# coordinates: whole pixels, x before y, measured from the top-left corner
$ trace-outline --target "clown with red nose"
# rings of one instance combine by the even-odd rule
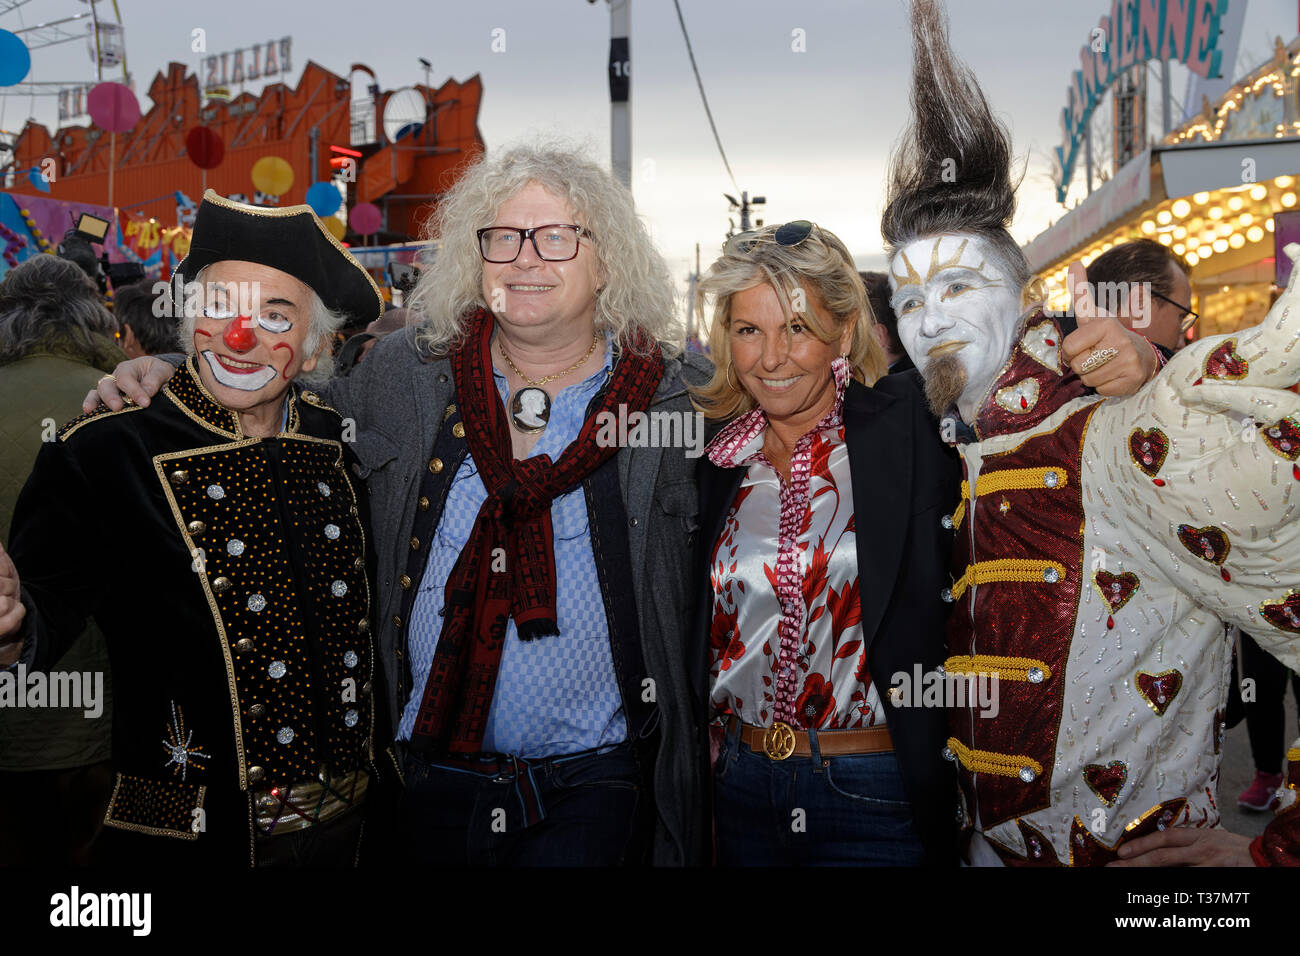
[[[382,300],[360,268],[340,268],[339,258],[350,258],[306,206],[276,211],[275,215],[223,199],[210,191],[200,209],[189,254],[176,271],[202,288],[202,308],[182,310],[189,316],[182,321],[182,343],[201,360],[196,364],[202,384],[220,404],[238,413],[245,435],[275,435],[284,425],[289,382],[300,377],[324,376],[328,343],[343,314],[367,315],[382,314]]]

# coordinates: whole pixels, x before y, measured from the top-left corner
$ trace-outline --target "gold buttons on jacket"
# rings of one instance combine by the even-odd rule
[[[444,468],[444,463],[440,458],[436,458],[431,459],[428,466],[430,471],[434,474],[440,474]]]
[[[402,589],[409,589],[412,582],[409,575],[403,574],[399,579],[399,583]]]
[[[250,783],[259,784],[265,780],[265,771],[263,767],[259,766],[251,766],[248,770],[248,778]]]
[[[394,615],[392,619],[395,627],[400,629],[402,622],[400,616]]]
[[[217,593],[223,593],[231,588],[233,582],[227,577],[221,576],[212,580],[211,585],[213,590]]]
[[[193,520],[188,523],[187,528],[190,534],[194,536],[201,535],[206,531],[206,524],[199,520]]]
[[[453,427],[452,432],[455,438],[461,439],[465,437],[465,429],[463,423],[458,422]]]
[[[424,496],[421,496],[418,503],[418,506],[421,511],[428,511],[431,505],[429,498]]]
[[[178,469],[169,475],[169,479],[172,485],[183,485],[188,481],[189,475],[188,471],[182,469]]]
[[[412,536],[409,542],[411,550],[418,550],[420,546],[420,540],[416,537]]]

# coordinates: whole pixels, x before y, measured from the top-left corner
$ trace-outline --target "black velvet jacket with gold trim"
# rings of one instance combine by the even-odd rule
[[[274,438],[245,437],[235,416],[204,391],[191,358],[147,409],[100,410],[69,423],[43,448],[16,506],[10,543],[28,612],[22,661],[33,670],[49,670],[93,614],[108,639],[115,691],[113,759],[118,778],[105,823],[120,830],[164,838],[169,854],[247,865],[254,860],[254,800],[269,800],[269,790],[316,779],[323,768],[333,777],[372,767],[372,654],[365,491],[348,475],[354,462],[339,416],[311,393],[292,386],[286,430]]]

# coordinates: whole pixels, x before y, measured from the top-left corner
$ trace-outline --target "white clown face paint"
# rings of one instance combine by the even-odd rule
[[[316,366],[317,356],[306,352],[311,323],[313,293],[304,283],[286,273],[258,263],[230,260],[213,263],[204,272],[205,293],[203,313],[194,320],[190,348],[204,359],[197,364],[203,384],[220,404],[240,414],[245,428],[271,434],[278,431],[284,400],[292,379]]]
[[[982,400],[1011,354],[1019,327],[1021,291],[1014,279],[1003,270],[996,254],[983,238],[971,235],[943,235],[914,240],[896,253],[890,263],[891,303],[897,316],[900,340],[923,376],[931,360],[945,354],[954,355],[965,373],[966,384],[956,404],[965,421],[972,422]]]

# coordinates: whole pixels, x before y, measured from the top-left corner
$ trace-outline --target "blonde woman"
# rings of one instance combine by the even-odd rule
[[[708,417],[730,421],[709,445],[699,481],[707,592],[697,626],[709,642],[714,736],[722,741],[713,779],[717,859],[720,865],[952,865],[955,860],[956,787],[951,765],[940,757],[948,729],[942,703],[889,692],[897,678],[932,671],[944,660],[943,628],[948,606],[941,601],[952,537],[940,521],[956,497],[956,467],[927,412],[919,377],[913,372],[878,380],[885,364],[863,285],[847,249],[833,234],[803,220],[734,237],[705,277],[701,292],[716,300],[709,344],[717,372],[695,400]]]

